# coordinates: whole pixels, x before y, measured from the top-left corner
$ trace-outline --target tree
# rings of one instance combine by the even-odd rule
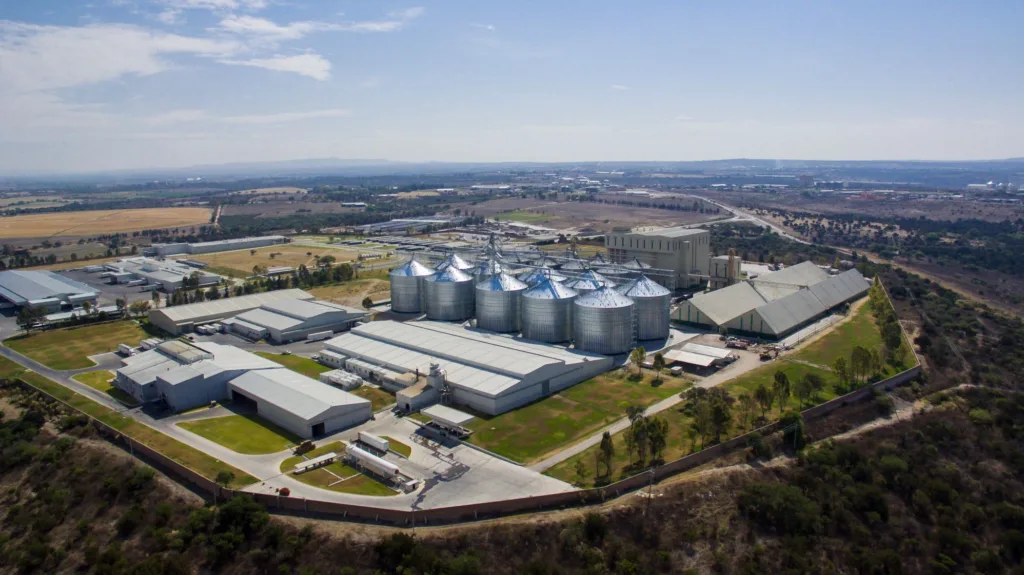
[[[756,397],[752,394],[746,393],[740,395],[739,399],[741,424],[745,430],[748,426],[748,422],[752,420],[758,407],[758,403]]]
[[[154,289],[151,293],[151,299],[154,309],[159,309],[160,303],[160,297],[159,293]]]
[[[851,371],[854,379],[859,386],[870,374],[872,359],[871,352],[861,346],[856,346],[851,353]]]
[[[123,314],[127,308],[127,298],[116,298],[115,304],[119,312]]]
[[[664,450],[667,444],[668,424],[665,420],[659,417],[654,417],[646,420],[646,437],[648,444],[648,451],[651,457],[652,461],[657,461],[662,459]]]
[[[131,303],[128,308],[131,315],[135,316],[139,316],[144,314],[149,311],[151,305],[149,301],[144,300],[140,300]]]
[[[839,387],[844,389],[848,386],[850,377],[847,360],[842,356],[837,357],[832,366],[833,371],[837,378]]]
[[[83,310],[86,315],[90,315],[92,311],[93,307],[92,303],[88,301],[84,301],[82,305]]]
[[[641,346],[633,349],[630,355],[630,361],[638,368],[638,373],[642,373],[643,364],[646,358],[646,352],[645,348]]]
[[[614,444],[610,432],[605,431],[602,436],[601,442],[599,447],[600,453],[605,469],[605,476],[611,475],[612,469],[612,463],[615,453]]]
[[[653,361],[653,369],[659,372],[664,369],[666,365],[664,357],[661,352],[657,352],[654,356]]]
[[[707,435],[712,431],[713,411],[710,402],[702,401],[695,408],[692,426],[701,439],[701,449],[703,449]]]
[[[798,380],[793,385],[793,391],[798,400],[799,406],[802,408],[806,401],[810,396],[812,392],[812,385],[806,376]]]
[[[823,377],[816,373],[809,373],[804,376],[810,387],[812,397],[816,396],[824,390],[825,385],[825,381]]]
[[[25,306],[20,310],[16,320],[17,324],[26,332],[26,335],[30,333],[31,329],[36,326],[38,320],[45,316],[45,310],[41,307]]]
[[[365,297],[362,301],[362,306],[367,309],[371,308],[374,305],[372,299],[369,297]]]
[[[577,487],[583,487],[586,481],[589,472],[584,464],[582,459],[576,461],[575,467],[575,471],[576,483]]]
[[[766,411],[770,409],[773,402],[773,398],[772,394],[767,387],[762,384],[754,391],[754,396],[762,412],[762,419],[764,419]]]
[[[776,371],[773,384],[772,391],[779,406],[780,416],[784,409],[786,401],[787,401],[790,395],[790,383],[786,374],[781,371]]]
[[[215,478],[215,482],[223,487],[227,487],[231,483],[234,481],[235,477],[234,473],[230,471],[225,470],[218,472]]]

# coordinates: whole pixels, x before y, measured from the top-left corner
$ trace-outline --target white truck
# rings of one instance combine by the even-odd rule
[[[309,334],[306,339],[307,342],[313,342],[325,340],[330,339],[333,335],[333,331],[325,331]]]

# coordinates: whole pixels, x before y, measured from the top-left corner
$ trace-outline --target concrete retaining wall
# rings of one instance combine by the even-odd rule
[[[382,523],[405,526],[461,522],[524,513],[596,504],[644,487],[649,484],[700,466],[745,447],[752,433],[768,435],[779,430],[779,421],[753,431],[612,484],[597,488],[532,497],[423,510],[395,510],[317,500],[248,493],[221,487],[209,479],[154,450],[128,437],[106,424],[90,417],[93,426],[104,436],[116,443],[124,445],[134,455],[168,475],[213,498],[228,498],[240,494],[249,495],[272,511],[337,519]],[[921,366],[916,366],[901,373],[804,411],[802,415],[805,420],[818,419],[846,405],[868,399],[879,389],[890,390],[914,380],[921,372]],[[55,401],[63,402],[19,379],[20,384],[46,395]]]

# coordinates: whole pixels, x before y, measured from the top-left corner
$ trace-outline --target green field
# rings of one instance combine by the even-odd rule
[[[787,356],[792,359],[797,359],[825,366],[831,366],[837,357],[844,356],[849,360],[853,348],[859,346],[872,350],[882,346],[882,339],[867,301],[863,300],[849,318],[831,332],[794,353]]]
[[[318,379],[319,375],[330,370],[334,369],[323,365],[312,359],[294,355],[287,355],[263,352],[255,352],[260,356],[313,379]]]
[[[228,486],[232,488],[240,488],[257,482],[258,480],[244,472],[123,415],[117,413],[38,374],[25,370],[0,357],[0,374],[17,375],[28,384],[58,399],[116,429],[125,435],[159,452],[173,460],[213,481],[222,470],[234,474],[234,479]]]
[[[182,422],[176,425],[242,454],[256,455],[280,452],[292,445],[302,442],[301,438],[255,415],[235,415]]]
[[[139,403],[132,396],[117,388],[110,384],[110,380],[114,378],[114,373],[103,370],[101,371],[88,372],[75,375],[73,379],[91,387],[108,395],[120,402],[130,406],[134,406]]]
[[[332,452],[336,453],[339,457],[346,451],[343,443],[338,441],[317,448],[302,456],[296,456],[290,457],[283,461],[280,467],[280,471],[297,480],[312,486],[337,492],[373,496],[391,496],[398,495],[395,491],[371,477],[362,474],[356,469],[337,461],[324,467],[298,475],[291,474],[295,465],[305,459],[309,459]],[[339,478],[346,478],[338,484]]]
[[[690,386],[689,382],[678,378],[666,377],[660,386],[652,386],[652,376],[647,373],[642,381],[634,381],[618,370],[593,378],[554,395],[523,407],[494,417],[480,416],[467,425],[474,432],[469,439],[472,443],[521,463],[528,464],[541,459],[548,454],[574,442],[625,416],[627,405],[649,406]]]
[[[528,223],[532,223],[541,222],[549,220],[552,216],[544,214],[525,211],[514,211],[497,214],[493,218],[505,221],[514,221]]]
[[[32,333],[28,336],[18,336],[5,341],[4,345],[53,369],[62,370],[70,370],[87,368],[95,365],[87,356],[116,350],[118,344],[125,343],[135,346],[148,336],[136,321],[121,321]]]
[[[412,450],[410,446],[391,437],[387,436],[383,436],[384,439],[389,441],[389,449],[407,458],[411,455]]]

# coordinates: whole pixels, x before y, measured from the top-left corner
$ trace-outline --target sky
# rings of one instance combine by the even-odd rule
[[[0,174],[80,172],[333,157],[423,161],[604,161],[763,158],[842,160],[899,159],[948,160],[1023,157],[1024,151],[1024,1],[860,0],[853,2],[826,0],[669,0],[634,2],[594,0],[446,0],[442,2],[373,0],[0,0]]]

